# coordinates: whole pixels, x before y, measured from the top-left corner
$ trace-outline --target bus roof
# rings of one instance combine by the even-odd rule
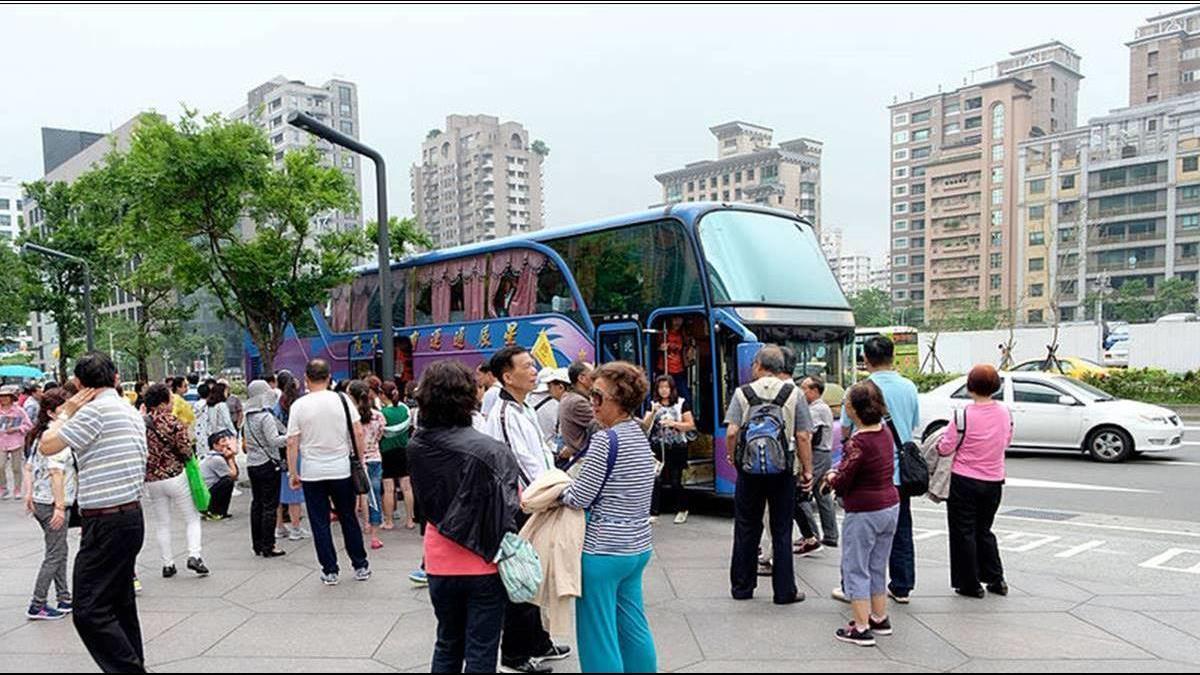
[[[410,256],[392,264],[393,268],[417,266],[476,255],[518,242],[542,243],[576,235],[671,217],[677,217],[690,227],[706,214],[717,210],[734,210],[766,213],[791,219],[812,227],[811,223],[794,213],[757,205],[708,202],[689,202],[601,219],[574,225],[542,230]],[[378,263],[356,267],[355,271],[360,274],[378,270]]]

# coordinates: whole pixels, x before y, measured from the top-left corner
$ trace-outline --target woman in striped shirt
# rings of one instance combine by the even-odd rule
[[[582,560],[582,592],[576,606],[578,652],[583,672],[657,672],[657,662],[653,638],[644,611],[642,585],[644,572],[652,553],[652,531],[649,520],[656,465],[649,443],[634,414],[645,400],[650,385],[640,369],[628,363],[617,362],[604,365],[596,373],[591,396],[597,419],[607,430],[593,435],[577,480],[564,491],[561,500],[568,507],[589,510]]]

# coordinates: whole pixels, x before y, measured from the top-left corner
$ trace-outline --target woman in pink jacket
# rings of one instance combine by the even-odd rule
[[[7,499],[21,499],[23,475],[23,456],[25,436],[32,427],[32,423],[23,408],[16,404],[19,392],[17,385],[6,385],[0,388],[0,493]],[[5,492],[2,486],[5,473],[5,463],[11,464],[12,479],[9,489]]]
[[[1003,596],[1009,594],[996,538],[991,529],[1001,502],[1005,475],[1005,453],[1012,440],[1012,419],[1007,407],[991,398],[1001,387],[1001,379],[996,369],[989,365],[978,365],[968,375],[967,389],[974,402],[952,420],[937,449],[942,456],[954,455],[947,511],[950,548],[951,585],[959,595],[975,598],[985,598],[984,583],[988,592]],[[957,419],[964,420],[964,429],[958,429]]]

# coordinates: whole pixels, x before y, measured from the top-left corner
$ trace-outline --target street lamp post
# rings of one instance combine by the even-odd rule
[[[91,301],[91,279],[90,266],[86,260],[63,252],[30,243],[22,245],[22,250],[35,252],[50,257],[62,259],[80,265],[83,271],[83,278],[84,286],[83,293],[86,333],[87,351],[93,351],[95,339],[94,332],[94,319]]]
[[[323,124],[305,113],[297,111],[289,114],[288,123],[332,143],[372,159],[376,169],[378,238],[378,258],[379,262],[382,347],[382,380],[391,381],[394,374],[395,357],[394,353],[393,292],[390,268],[391,259],[385,161],[379,152],[349,136]]]

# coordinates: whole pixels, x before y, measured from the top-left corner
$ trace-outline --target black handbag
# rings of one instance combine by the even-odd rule
[[[67,525],[68,529],[77,529],[82,527],[82,518],[78,503],[78,495],[75,501],[68,510],[68,521]],[[75,475],[76,485],[78,485],[78,466],[77,457],[72,449],[72,459],[75,471]],[[78,486],[76,490],[78,494]]]
[[[928,465],[918,445],[912,441],[904,444],[892,419],[888,416],[886,423],[892,434],[898,454],[900,482],[899,491],[902,496],[911,498],[925,495],[929,490],[930,473]]]
[[[358,453],[357,438],[354,432],[350,409],[345,396],[339,393],[338,397],[344,410],[347,429],[350,440],[350,452],[349,456],[350,462],[352,483],[356,494],[365,495],[371,492],[370,480],[368,476]]]

